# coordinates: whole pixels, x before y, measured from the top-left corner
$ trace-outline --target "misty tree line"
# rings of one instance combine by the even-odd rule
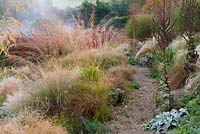
[[[80,5],[80,10],[82,14],[82,17],[85,23],[84,23],[87,28],[90,20],[90,18],[93,12],[94,12],[94,25],[109,23],[109,25],[114,25],[114,26],[119,28],[124,27],[124,26],[129,18],[131,5],[132,0],[127,0],[119,1],[113,0],[109,2],[105,2],[97,0],[95,3],[94,3],[87,1],[83,2],[81,6]]]
[[[101,0],[96,0],[96,2],[92,2],[85,0],[79,7],[73,8],[68,8],[64,10],[60,10],[55,7],[51,6],[52,3],[48,1],[47,2],[48,7],[52,7],[58,18],[64,21],[63,18],[69,17],[70,16],[74,16],[75,19],[77,19],[80,12],[82,13],[82,18],[84,22],[85,27],[88,28],[88,24],[92,15],[93,12],[94,14],[94,25],[104,24],[109,22],[109,25],[114,25],[115,27],[122,28],[127,22],[130,16],[130,11],[132,3],[132,0],[110,0],[109,2],[99,1]],[[13,14],[16,19],[23,20],[27,20],[34,17],[37,18],[41,18],[39,17],[38,16],[40,11],[39,6],[36,5],[39,3],[32,1],[27,1],[25,0],[23,4],[26,9],[28,13],[29,14],[21,14],[13,12]],[[5,8],[5,4],[1,4],[0,7],[0,16],[2,16],[4,12]],[[4,1],[5,0],[0,0],[0,1]]]

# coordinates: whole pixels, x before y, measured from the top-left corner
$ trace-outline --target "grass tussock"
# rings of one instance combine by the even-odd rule
[[[33,44],[39,51],[43,53],[44,56],[49,56],[47,55],[54,56],[64,55],[66,54],[71,50],[73,46],[71,42],[70,42],[72,37],[71,36],[70,31],[66,29],[62,23],[57,20],[51,20],[53,21],[45,20],[40,20],[36,25],[35,33],[33,40],[34,44]]]
[[[20,91],[13,92],[13,94],[11,95],[7,95],[4,103],[3,104],[6,109],[13,110],[21,108],[25,105],[27,101],[30,97],[30,95],[27,91],[23,90],[18,90]]]
[[[39,20],[35,25],[35,30],[34,30],[32,35],[28,36],[22,34],[21,36],[17,37],[16,38],[16,46],[11,48],[9,51],[12,56],[19,56],[19,57],[35,63],[41,62],[50,57],[57,57],[68,54],[69,53],[75,50],[95,49],[114,44],[118,44],[127,43],[130,41],[123,35],[123,32],[114,28],[97,27],[93,29],[90,29],[86,30],[83,28],[78,26],[74,29],[70,30],[65,27],[62,23],[57,20]]]
[[[43,118],[37,114],[33,113],[28,113],[30,114],[21,115],[9,121],[6,121],[0,126],[0,130],[2,134],[68,134],[66,130],[59,126],[57,126],[52,123],[48,120],[41,119]]]
[[[25,88],[21,85],[23,85],[22,80],[18,79],[14,77],[7,77],[9,78],[4,78],[0,83],[0,93],[1,95],[5,95],[5,96],[9,94],[11,95],[15,92],[21,90],[22,90]]]
[[[170,73],[169,71],[170,86],[172,90],[176,90],[180,88],[187,78],[187,75],[184,68],[184,65],[180,64],[175,64],[177,65],[174,65],[171,71]]]
[[[89,122],[90,127],[97,127],[95,125],[103,127],[103,122],[111,118],[113,111],[113,105],[110,101],[115,88],[124,87],[132,77],[132,69],[128,65],[128,59],[125,54],[125,50],[129,49],[129,40],[123,36],[123,31],[113,28],[97,27],[90,29],[84,29],[78,26],[75,28],[70,30],[65,28],[64,25],[56,20],[40,20],[34,24],[35,29],[30,36],[22,35],[16,37],[16,46],[10,48],[9,51],[10,55],[6,59],[11,62],[14,67],[7,70],[1,74],[12,78],[5,79],[0,82],[0,93],[6,97],[2,102],[2,108],[11,111],[24,112],[25,109],[35,110],[45,114],[45,117],[54,119],[57,115],[59,120],[55,122],[70,129],[67,130],[76,133],[89,129],[85,123]],[[48,120],[44,120],[39,116],[32,114],[27,114],[22,117],[17,117],[11,121],[11,119],[0,126],[0,130],[4,133],[17,134],[61,134],[68,133],[62,128],[54,125]],[[28,65],[23,68],[22,65]],[[94,128],[95,131],[100,128]]]
[[[66,58],[65,61],[69,66],[77,66],[75,65],[82,66],[89,66],[87,65],[95,66],[99,66],[101,70],[106,70],[114,66],[122,65],[127,64],[127,58],[123,55],[125,54],[119,53],[116,51],[115,50],[111,51],[106,50],[102,49],[101,51],[101,49],[95,50],[97,49],[93,49],[91,50],[79,52],[78,51],[73,53]]]
[[[169,48],[171,48],[175,54],[174,57],[174,63],[175,61],[174,65],[178,65],[177,66],[181,64],[184,64],[187,60],[187,53],[188,53],[186,41],[182,38],[179,37],[173,41],[170,45]]]
[[[186,82],[186,89],[190,90],[191,91],[197,91],[197,89],[199,93],[200,81],[200,72],[198,71],[190,75]]]
[[[87,67],[80,70],[76,69],[71,71],[67,70],[58,70],[46,75],[43,79],[41,79],[32,86],[30,90],[32,96],[31,96],[29,104],[31,104],[34,109],[38,109],[42,110],[49,115],[54,115],[63,112],[68,115],[74,118],[79,119],[82,117],[99,121],[103,121],[107,119],[111,116],[112,111],[112,107],[108,101],[108,97],[110,90],[110,84],[106,78],[102,75],[100,75],[100,71],[95,67]]]
[[[146,41],[139,51],[137,52],[135,58],[137,61],[145,55],[150,53],[150,54],[156,51],[158,47],[157,47],[155,39],[154,38],[151,40]]]
[[[108,75],[107,73],[109,81],[111,81],[112,85],[116,88],[123,88],[128,82],[128,81],[132,80],[133,70],[130,66],[116,66],[118,67],[114,67],[108,70]]]

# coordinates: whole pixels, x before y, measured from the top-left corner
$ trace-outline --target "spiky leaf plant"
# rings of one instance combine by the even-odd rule
[[[163,71],[162,81],[166,84],[166,88],[163,88],[163,91],[160,92],[165,92],[167,95],[168,93],[167,98],[165,96],[165,100],[169,101],[169,105],[165,105],[165,107],[162,107],[162,105],[159,106],[161,110],[168,110],[170,106],[172,99],[170,91],[169,83],[168,82],[167,69],[167,65],[166,50],[169,45],[172,41],[175,36],[174,35],[173,29],[174,25],[172,13],[173,9],[172,10],[172,5],[171,1],[167,0],[164,0],[163,3],[162,8],[161,6],[160,12],[156,13],[154,18],[154,22],[157,27],[156,26],[155,38],[157,41],[158,45],[160,48],[162,52]],[[160,91],[161,90],[158,90],[158,95]]]
[[[182,0],[181,11],[181,15],[180,13],[182,26],[183,27],[182,34],[186,41],[188,45],[188,48],[187,61],[185,64],[185,69],[188,74],[188,75],[195,70],[195,65],[199,56],[196,50],[195,49],[195,42],[194,37],[193,37],[195,33],[200,31],[200,26],[199,28],[200,22],[200,5],[198,1],[196,0]]]

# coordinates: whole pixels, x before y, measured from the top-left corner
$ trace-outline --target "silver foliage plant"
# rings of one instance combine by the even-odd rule
[[[173,109],[169,112],[164,112],[158,115],[147,123],[146,125],[145,123],[145,130],[155,130],[156,132],[156,134],[161,134],[165,133],[170,129],[168,128],[178,127],[178,126],[180,122],[180,121],[184,116],[189,115],[189,112],[185,109],[181,108],[180,110]]]

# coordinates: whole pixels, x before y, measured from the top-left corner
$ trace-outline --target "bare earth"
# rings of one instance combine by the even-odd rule
[[[114,119],[109,122],[108,121],[108,126],[112,129],[112,133],[115,134],[151,134],[151,132],[144,131],[144,127],[143,126],[144,122],[151,118],[154,115],[156,107],[155,100],[155,92],[157,85],[157,84],[156,80],[150,78],[149,75],[150,72],[148,68],[144,68],[139,66],[134,66],[135,71],[136,69],[136,74],[134,74],[134,80],[139,84],[140,84],[142,90],[144,91],[136,91],[135,89],[128,95],[131,97],[129,97],[127,105],[125,106],[116,107],[114,113],[113,118]]]

